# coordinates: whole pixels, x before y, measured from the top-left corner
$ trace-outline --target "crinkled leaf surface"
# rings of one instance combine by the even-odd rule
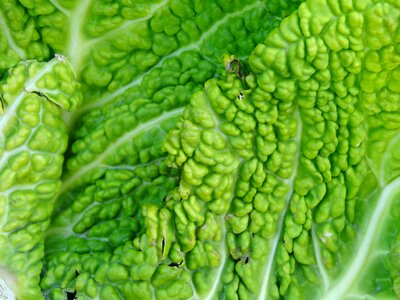
[[[395,2],[355,1],[353,6],[334,5],[334,1],[309,1],[281,23],[280,29],[272,32],[263,44],[257,46],[249,58],[251,73],[244,84],[234,75],[208,80],[203,91],[193,94],[190,105],[176,129],[170,132],[165,146],[170,154],[169,161],[182,170],[179,191],[183,208],[189,221],[192,214],[191,209],[185,209],[185,203],[194,203],[210,214],[222,234],[216,241],[220,247],[205,251],[206,256],[216,251],[221,259],[218,267],[208,264],[207,268],[216,269],[218,275],[213,281],[216,292],[228,299],[347,299],[393,299],[399,296],[398,243],[399,239],[398,212],[399,172],[397,154],[400,133],[398,76],[400,59],[396,36],[399,31],[399,6]],[[190,254],[210,243],[210,238],[203,239],[202,230],[207,222],[207,216],[203,222],[192,220],[197,242],[187,256],[188,267],[195,275],[202,270],[202,266],[189,264]]]
[[[71,142],[63,176],[62,190],[46,242],[47,260],[41,285],[47,297],[64,299],[67,293],[76,291],[79,298],[134,298],[139,297],[182,298],[177,288],[186,284],[193,285],[189,269],[181,276],[181,246],[176,240],[174,226],[175,212],[165,207],[169,194],[179,185],[179,171],[168,167],[166,161],[167,153],[160,148],[169,131],[180,117],[193,92],[202,89],[206,80],[224,72],[223,54],[233,53],[245,62],[250,53],[283,18],[297,7],[299,1],[286,2],[270,1],[207,1],[131,1],[111,2],[89,1],[53,1],[53,12],[40,16],[38,23],[46,43],[56,52],[67,56],[79,74],[85,101],[81,108],[63,117],[70,124]],[[157,234],[158,220],[161,213],[163,232]],[[172,259],[167,255],[172,246],[177,256]],[[140,248],[149,253],[143,257],[137,254]],[[197,292],[191,288],[187,290],[187,297]],[[132,257],[124,261],[127,251]],[[164,266],[156,268],[161,261]],[[59,26],[56,32],[52,26]],[[46,34],[50,27],[52,34]],[[205,290],[210,285],[206,281]],[[91,263],[85,264],[90,257]]]
[[[400,296],[398,203],[400,126],[399,65],[400,8],[396,0],[310,0],[298,6],[301,1],[132,1],[24,0],[2,4],[0,19],[4,43],[5,69],[21,59],[34,58],[42,61],[57,52],[67,57],[77,74],[85,98],[81,107],[63,115],[69,135],[60,191],[45,241],[45,256],[40,285],[46,299],[63,299],[76,295],[80,299],[392,299]],[[32,96],[71,110],[63,95],[25,89]],[[25,292],[37,295],[38,287],[31,285]],[[40,244],[43,237],[34,235]]]
[[[0,279],[1,295],[9,299],[36,299],[41,297],[41,291],[38,285],[44,253],[44,232],[49,224],[55,198],[59,190],[63,160],[68,138],[65,124],[62,119],[60,108],[72,109],[80,104],[81,97],[74,73],[68,62],[54,59],[47,63],[39,63],[35,61],[24,62],[9,70],[6,81],[0,86],[2,97],[2,109],[0,113]]]

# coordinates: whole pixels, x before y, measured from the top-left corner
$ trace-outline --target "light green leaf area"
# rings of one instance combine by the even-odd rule
[[[63,156],[67,146],[67,131],[61,116],[60,107],[71,109],[80,104],[79,84],[75,81],[74,74],[68,62],[54,59],[47,63],[32,61],[18,64],[15,68],[10,69],[5,80],[0,86],[2,106],[0,113],[0,271],[2,294],[9,299],[37,299],[41,297],[41,291],[38,284],[43,265],[42,260],[44,256],[44,232],[49,224],[54,202],[61,184],[60,178],[62,170]]]

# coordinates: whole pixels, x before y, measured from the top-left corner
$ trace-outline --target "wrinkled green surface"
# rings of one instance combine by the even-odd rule
[[[60,113],[60,107],[71,109],[80,104],[79,84],[75,81],[73,72],[69,63],[54,59],[47,63],[30,62],[18,64],[15,68],[9,70],[6,81],[0,86],[2,97],[3,108],[0,115],[0,276],[12,289],[15,296],[19,299],[36,299],[41,296],[41,291],[38,285],[44,254],[44,232],[49,225],[54,199],[57,195],[61,184],[60,177],[62,172],[63,154],[67,146],[67,135],[66,128]]]
[[[174,208],[176,200],[170,193],[179,185],[179,172],[166,166],[166,154],[161,147],[169,130],[173,128],[193,93],[203,89],[204,82],[215,74],[225,73],[221,55],[230,51],[245,60],[257,43],[261,42],[269,31],[279,25],[280,18],[285,14],[276,2],[274,16],[259,2],[227,4],[197,2],[182,9],[177,1],[142,6],[143,12],[129,18],[139,18],[125,23],[119,20],[108,35],[101,31],[94,33],[88,23],[81,29],[88,34],[80,43],[93,43],[93,54],[79,53],[73,55],[89,55],[91,60],[79,67],[87,103],[76,113],[70,116],[72,120],[80,118],[79,127],[73,134],[74,139],[63,183],[59,209],[50,228],[46,245],[48,250],[47,270],[40,285],[50,297],[63,299],[65,292],[77,290],[77,297],[123,298],[154,297],[161,299],[187,298],[198,294],[193,288],[189,288],[186,295],[181,295],[181,285],[193,286],[191,270],[186,267],[184,254],[193,248],[196,239],[189,241],[185,234],[193,235],[193,226],[177,238],[174,226],[180,209],[183,218],[188,205]],[[219,248],[219,243],[224,237],[222,232],[215,238],[216,244],[205,243],[204,248],[196,248],[199,253],[212,252],[211,246]],[[117,47],[121,54],[106,60],[98,60],[103,51],[110,53],[110,47]],[[141,30],[143,34],[128,46],[122,33],[134,35]],[[223,220],[210,214],[206,221],[214,226],[221,225]],[[205,294],[210,287],[210,277],[202,284],[200,276],[197,284],[204,286],[199,293]],[[164,28],[170,19],[177,23],[175,28]],[[221,259],[209,257],[211,265],[216,267]],[[83,262],[94,255],[97,262],[87,265]],[[70,60],[80,65],[84,56],[75,57]],[[90,40],[91,35],[99,36],[95,44]],[[186,231],[184,220],[177,226]],[[192,209],[197,218],[202,218],[196,210],[197,206]],[[196,266],[195,252],[191,259]],[[205,277],[208,269],[204,267],[202,271]],[[148,32],[149,25],[156,32]],[[205,241],[209,237],[205,231]]]
[[[6,252],[0,251],[0,276],[19,299],[37,299],[41,289],[45,299],[65,299],[74,294],[81,299],[400,299],[399,167],[400,127],[400,5],[394,0],[353,0],[263,1],[120,1],[24,0],[19,2],[3,1],[0,5],[0,68],[5,79],[6,70],[22,59],[48,60],[54,53],[63,54],[47,64],[23,63],[14,68],[1,90],[4,110],[0,123],[5,128],[0,158],[0,222],[3,208],[7,216],[1,224]],[[48,68],[43,84],[23,85],[31,75],[24,70]],[[55,67],[67,67],[70,62],[76,74],[84,98],[81,106],[77,83],[71,79],[72,73],[62,77]],[[36,180],[47,180],[55,186],[42,193]],[[37,146],[52,160],[36,160]],[[10,111],[11,103],[18,103],[20,110]],[[37,108],[41,111],[39,126]]]

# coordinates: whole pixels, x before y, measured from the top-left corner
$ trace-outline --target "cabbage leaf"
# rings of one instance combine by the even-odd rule
[[[138,1],[6,0],[0,6],[0,38],[5,46],[1,49],[2,99],[0,165],[0,258],[0,285],[11,299],[57,299],[290,299],[400,299],[399,167],[400,127],[400,5],[394,0],[234,1]]]

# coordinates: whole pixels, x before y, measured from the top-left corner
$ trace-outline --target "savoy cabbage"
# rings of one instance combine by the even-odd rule
[[[400,299],[400,43],[400,3],[396,0],[201,0],[1,0],[0,8],[0,299],[261,299]]]

